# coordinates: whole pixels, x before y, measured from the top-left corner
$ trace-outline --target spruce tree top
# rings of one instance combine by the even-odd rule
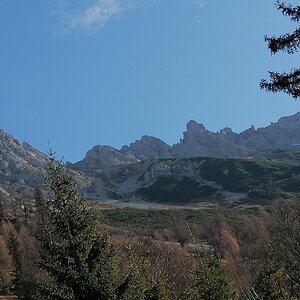
[[[300,68],[294,68],[288,73],[284,72],[280,73],[272,71],[269,72],[270,77],[270,81],[265,80],[265,79],[261,81],[260,86],[263,89],[273,92],[283,92],[288,94],[297,100],[300,95]],[[275,54],[280,51],[285,52],[289,54],[293,54],[299,50],[300,44],[300,27],[298,26],[293,33],[289,33],[283,34],[278,37],[273,36],[271,37],[266,36],[265,39],[272,54]],[[276,6],[283,15],[290,17],[291,21],[298,23],[300,22],[300,6],[293,6],[277,0]]]

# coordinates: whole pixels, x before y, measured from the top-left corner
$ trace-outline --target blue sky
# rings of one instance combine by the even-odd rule
[[[260,78],[266,78],[268,70],[289,71],[293,66],[298,67],[299,56],[278,55],[271,56],[264,41],[264,34],[275,35],[294,29],[293,25],[275,9],[273,1],[249,0],[58,0],[32,1],[2,0],[0,4],[0,87],[1,117],[0,128],[12,134],[19,140],[28,142],[41,151],[48,151],[48,141],[59,157],[64,156],[65,160],[76,161],[83,158],[86,151],[96,144],[111,145],[118,148],[147,134],[156,136],[171,144],[178,142],[187,122],[192,119],[202,123],[210,130],[217,131],[227,126],[239,132],[253,125],[257,127],[265,126],[283,116],[293,114],[300,110],[299,104],[284,94],[272,94],[259,90]]]

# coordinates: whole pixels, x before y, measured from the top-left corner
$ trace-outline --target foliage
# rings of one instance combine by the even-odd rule
[[[282,197],[288,197],[294,194],[296,195],[300,193],[300,176],[298,175],[300,171],[300,166],[299,162],[291,161],[265,160],[244,158],[208,158],[203,164],[201,171],[204,179],[214,181],[223,186],[224,189],[233,192],[248,193],[253,199],[258,198],[272,199]]]
[[[7,295],[11,289],[11,281],[14,267],[11,255],[10,255],[8,246],[9,234],[12,229],[12,228],[9,223],[4,223],[0,225],[0,295]]]
[[[23,252],[22,246],[15,234],[10,230],[9,235],[8,246],[10,255],[12,256],[13,261],[14,269],[12,273],[13,278],[11,283],[13,292],[22,299],[28,300],[33,298],[31,294],[32,287],[32,282],[29,282],[26,278],[24,267],[25,261],[24,250]]]
[[[172,226],[171,218],[167,211],[159,210],[154,210],[142,209],[127,207],[129,208],[118,208],[101,210],[100,214],[103,220],[109,225],[125,229],[129,229],[132,230],[136,229],[139,231],[149,231],[149,232],[166,228]]]
[[[116,298],[115,288],[116,278],[115,255],[115,248],[107,235],[100,235],[97,231],[96,226],[98,221],[96,213],[91,209],[87,208],[83,199],[77,193],[74,180],[66,173],[65,169],[52,158],[49,159],[47,182],[52,193],[52,196],[44,199],[40,193],[36,194],[37,214],[38,223],[36,237],[39,243],[40,258],[38,262],[39,266],[44,272],[44,278],[38,287],[38,295],[42,296],[46,299],[74,299],[78,300],[83,299],[97,299],[110,300]]]
[[[164,284],[160,279],[153,287],[146,291],[145,296],[145,300],[168,300],[168,298],[166,288]]]
[[[117,208],[100,210],[99,213],[101,218],[107,225],[118,228],[128,230],[135,233],[147,235],[152,235],[156,232],[162,232],[174,229],[174,223],[175,221],[177,226],[184,226],[186,229],[186,222],[200,226],[206,227],[208,220],[217,215],[223,216],[229,220],[234,220],[237,214],[240,216],[260,216],[262,211],[257,207],[251,207],[243,210],[233,209],[171,209],[167,210],[163,209],[141,209],[128,207],[126,208]]]
[[[164,175],[159,177],[155,183],[151,186],[147,188],[143,188],[139,189],[138,194],[145,196],[150,200],[156,200],[163,203],[188,203],[198,198],[208,197],[214,194],[216,190],[212,187],[207,185],[201,185],[196,181],[192,179],[185,176],[173,175]]]
[[[29,245],[36,245],[34,238],[30,236],[34,215],[30,215],[25,227],[21,224],[24,220],[14,226],[21,238],[22,245],[14,235],[9,238],[14,259],[13,285],[16,292],[21,296],[25,295],[24,288],[28,281],[26,276],[27,268],[32,268],[31,272],[37,273],[37,299],[82,299],[145,300],[236,299],[235,288],[241,295],[248,291],[254,277],[254,291],[263,299],[286,299],[287,292],[299,295],[300,262],[299,253],[300,230],[299,207],[296,202],[284,201],[275,210],[275,222],[269,213],[261,207],[238,209],[176,209],[170,210],[125,208],[121,209],[105,209],[96,214],[77,193],[73,179],[69,177],[64,168],[53,160],[50,160],[47,182],[52,192],[45,197],[41,192],[36,191],[37,224],[36,237],[38,241],[38,249],[34,249],[38,255],[39,272],[27,263]],[[234,190],[240,187],[247,188],[261,177],[262,183],[271,186],[270,181],[281,189],[286,185],[297,190],[297,180],[293,181],[299,169],[299,162],[267,161],[252,159],[205,159],[201,168],[206,179],[212,177]],[[279,241],[278,260],[266,258],[265,246],[270,240],[270,227],[272,232]],[[99,215],[106,224],[117,228],[108,227],[115,233],[115,242],[118,247],[118,252],[107,234],[101,235],[97,230]],[[132,259],[126,240],[132,236],[131,250],[137,259]],[[189,243],[192,230],[199,243]],[[2,233],[5,223],[0,228],[0,235],[4,244],[7,239]],[[218,256],[212,255],[209,251],[213,249]],[[293,284],[285,278],[286,272]],[[228,174],[233,176],[232,181],[228,180]],[[187,231],[187,221],[192,229]],[[32,241],[24,244],[24,238]],[[262,262],[262,268],[258,268],[258,262]],[[292,179],[285,181],[288,174]],[[120,228],[128,230],[123,232]]]
[[[192,204],[195,202],[208,201],[212,202],[216,199],[219,204],[224,198],[221,192],[226,191],[245,194],[244,200],[242,194],[240,202],[245,202],[247,195],[252,203],[263,204],[282,197],[287,198],[296,197],[300,196],[300,169],[299,152],[285,151],[281,152],[259,153],[257,157],[245,158],[225,158],[205,157],[189,158],[190,161],[200,165],[196,175],[191,178],[179,175],[164,175],[159,177],[152,185],[138,189],[137,195],[159,203],[180,205],[185,204]],[[212,182],[218,183],[214,186]]]
[[[281,247],[281,260],[285,263],[285,267],[289,277],[292,281],[294,286],[293,292],[300,298],[300,251],[299,253],[300,245],[300,204],[296,201],[280,201],[277,205],[275,212],[275,216],[276,226],[274,231],[280,243]]]
[[[273,72],[269,72],[270,78],[270,82],[262,80],[260,84],[261,88],[273,92],[277,92],[281,91],[290,95],[296,99],[300,96],[300,69],[292,69],[289,73],[283,72],[284,73]],[[289,33],[283,34],[278,37],[273,36],[271,37],[265,37],[265,41],[268,43],[268,47],[273,55],[274,54],[280,51],[285,52],[289,54],[293,54],[299,50],[300,44],[300,27],[298,26],[293,33]],[[300,6],[293,6],[277,0],[276,7],[281,11],[283,15],[290,17],[291,21],[298,23],[300,22]]]
[[[277,300],[285,300],[290,299],[289,294],[287,287],[288,286],[287,281],[287,276],[285,272],[284,264],[275,258],[272,255],[263,261],[261,270],[258,274],[253,283],[253,289],[259,298],[259,299],[270,300],[276,299]]]
[[[195,275],[193,291],[192,295],[192,299],[199,300],[231,300],[236,299],[236,293],[233,289],[231,285],[226,278],[224,269],[221,264],[220,260],[215,256],[210,253],[200,252],[197,256],[198,267]]]
[[[154,285],[149,287],[149,281],[147,284],[147,277],[145,273],[142,273],[143,268],[139,265],[134,267],[130,272],[123,283],[118,290],[119,294],[118,295],[118,300],[168,300],[166,288],[163,282],[159,279]]]
[[[284,161],[288,160],[298,162],[296,161],[300,161],[300,151],[298,150],[290,150],[276,149],[278,150],[266,151],[259,151],[256,153],[254,155],[255,158],[259,158],[271,160],[279,160]]]

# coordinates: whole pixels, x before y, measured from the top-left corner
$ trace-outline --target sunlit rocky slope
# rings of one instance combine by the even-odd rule
[[[273,123],[265,128],[254,129],[253,127],[241,133],[235,133],[227,127],[219,132],[211,132],[202,125],[194,121],[189,122],[181,140],[171,147],[156,137],[145,136],[128,146],[123,146],[120,150],[109,146],[96,146],[87,152],[86,157],[81,161],[73,164],[67,163],[86,197],[98,199],[123,199],[128,201],[140,199],[168,203],[190,203],[204,201],[250,202],[271,200],[277,197],[289,197],[298,195],[300,183],[300,154],[298,150],[300,142],[300,112],[292,116],[281,118],[277,123]],[[0,199],[7,199],[12,196],[18,196],[31,191],[35,188],[43,186],[47,156],[26,143],[22,144],[11,136],[0,130]]]

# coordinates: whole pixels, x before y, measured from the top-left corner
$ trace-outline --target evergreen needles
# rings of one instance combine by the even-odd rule
[[[300,96],[300,70],[299,68],[293,69],[288,73],[285,72],[281,73],[275,72],[273,71],[269,72],[270,77],[270,81],[265,80],[265,79],[261,81],[260,86],[263,89],[273,92],[277,92],[281,91],[288,94],[296,99]],[[293,54],[299,50],[300,44],[300,27],[297,27],[294,32],[290,33],[283,34],[278,37],[273,36],[271,37],[265,37],[265,41],[268,43],[268,47],[272,54],[275,54],[280,51],[285,52],[289,54]],[[283,2],[277,1],[276,7],[281,11],[283,15],[290,17],[291,21],[299,23],[300,19],[300,6],[296,6],[294,7]]]
[[[107,235],[101,235],[96,231],[97,219],[97,214],[91,209],[87,208],[83,199],[76,191],[74,180],[67,174],[64,168],[51,157],[48,166],[48,173],[47,182],[52,192],[51,198],[44,198],[40,192],[36,193],[37,215],[38,222],[36,237],[39,243],[40,249],[40,257],[38,263],[39,267],[44,271],[42,283],[38,285],[38,294],[42,296],[46,299],[53,299],[78,300],[82,299],[101,300],[112,300],[116,298],[115,287],[116,276],[115,249],[112,243]]]

